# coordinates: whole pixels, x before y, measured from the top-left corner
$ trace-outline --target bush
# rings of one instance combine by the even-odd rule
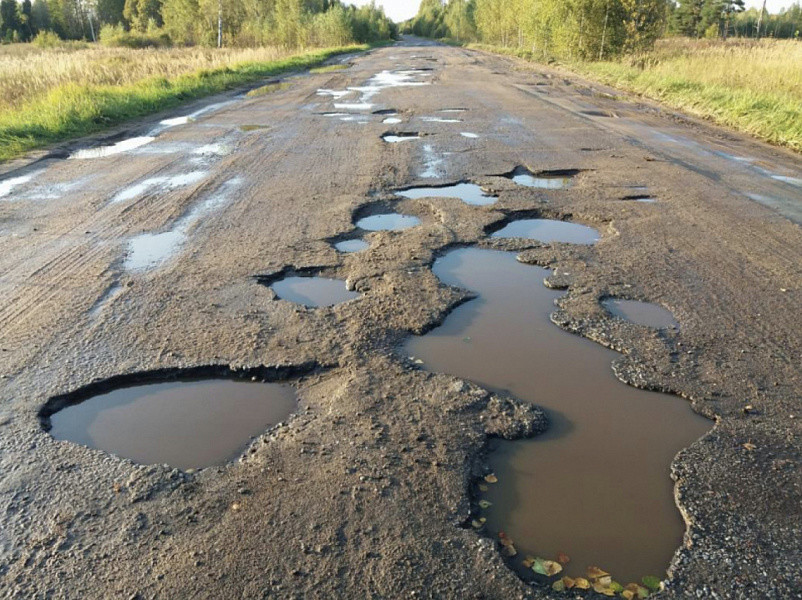
[[[36,35],[31,43],[40,48],[56,48],[62,46],[64,42],[61,39],[57,34],[51,31],[42,31]]]
[[[169,36],[165,33],[154,32],[142,33],[137,33],[126,31],[122,25],[105,25],[100,29],[99,39],[100,43],[106,46],[117,47],[123,47],[135,49],[156,47],[158,48],[172,46]]]

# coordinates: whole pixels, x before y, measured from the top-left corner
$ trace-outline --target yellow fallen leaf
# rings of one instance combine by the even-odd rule
[[[597,579],[601,577],[607,576],[610,574],[596,566],[589,566],[587,569],[587,575],[589,579]]]
[[[556,580],[552,585],[552,590],[560,592],[565,591],[566,588],[564,582],[561,580]]]
[[[546,575],[550,577],[562,572],[563,568],[558,562],[549,560],[545,560],[544,564],[546,568]]]
[[[563,583],[564,583],[565,589],[572,589],[576,584],[575,580],[573,578],[566,576],[565,575],[562,579]]]
[[[492,473],[485,476],[484,479],[487,482],[493,484],[498,482],[498,479],[495,474]]]
[[[483,492],[487,492],[489,489],[489,487],[487,485],[483,484],[479,484],[478,489]]]
[[[574,588],[585,590],[590,589],[590,584],[588,580],[582,577],[579,577],[574,580]]]
[[[598,593],[607,596],[611,597],[615,595],[615,593],[610,587],[603,585],[596,581],[593,585],[593,590]]]
[[[480,529],[483,525],[484,524],[477,520],[472,520],[471,525],[472,523],[472,527],[476,529]]]
[[[752,451],[756,450],[757,446],[751,442],[743,443],[743,447],[748,451]]]
[[[517,551],[514,546],[513,540],[503,531],[499,533],[499,540],[502,547],[502,553],[509,557],[517,556]]]
[[[639,600],[643,600],[649,596],[649,590],[645,587],[637,583],[633,582],[628,584],[625,588],[625,592],[629,592],[632,594],[631,598],[636,598]]]
[[[625,589],[621,594],[622,598],[626,600],[634,600],[635,596],[635,594],[633,591]]]
[[[611,576],[607,575],[601,577],[597,579],[597,583],[601,584],[603,586],[607,587],[611,587],[613,582],[612,581]]]
[[[492,504],[492,503],[488,501],[483,499],[484,500],[480,500],[479,503],[478,503],[481,508],[486,509],[493,505]]]
[[[536,559],[530,555],[527,555],[523,560],[521,565],[528,569],[531,568],[534,563]]]

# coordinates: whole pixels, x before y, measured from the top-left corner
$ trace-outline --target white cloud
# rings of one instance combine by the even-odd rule
[[[377,6],[383,6],[385,12],[389,18],[396,22],[404,21],[416,15],[420,4],[420,0],[376,0]],[[345,0],[348,2],[357,6],[361,6],[369,4],[371,0]]]

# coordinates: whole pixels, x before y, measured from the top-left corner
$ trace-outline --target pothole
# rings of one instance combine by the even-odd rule
[[[438,112],[446,114],[457,114],[466,112],[469,110],[466,108],[462,108],[459,107],[455,108],[445,108],[438,111]]]
[[[403,122],[401,118],[393,116],[385,118],[382,122],[384,124],[399,124]]]
[[[89,148],[78,150],[69,156],[70,159],[89,159],[102,158],[130,151],[143,146],[155,140],[156,136],[139,136],[125,139],[110,145]]]
[[[570,188],[573,184],[573,178],[581,171],[575,170],[565,170],[543,171],[534,173],[525,167],[519,166],[506,176],[518,185],[532,188],[553,190]]]
[[[452,124],[459,123],[463,122],[462,119],[442,117],[425,116],[420,119],[425,122]]]
[[[417,226],[421,223],[420,219],[414,216],[395,213],[384,213],[367,216],[360,219],[356,222],[356,226],[361,229],[368,231],[396,231],[403,230]]]
[[[462,132],[459,134],[463,137],[470,139],[475,139],[479,138],[479,135],[475,133],[469,132]]]
[[[327,307],[337,305],[359,297],[359,293],[348,289],[345,280],[327,278],[313,275],[297,275],[289,274],[273,281],[268,284],[279,298],[309,307]]]
[[[509,562],[526,580],[536,578],[526,556],[555,560],[562,552],[571,557],[562,574],[584,576],[587,565],[598,565],[620,582],[639,581],[645,575],[661,576],[682,540],[684,525],[674,502],[670,465],[676,453],[703,435],[712,425],[692,411],[686,402],[676,397],[629,387],[616,379],[610,364],[620,355],[586,339],[564,331],[549,321],[555,302],[564,292],[548,289],[542,283],[551,271],[518,262],[514,253],[463,247],[449,252],[434,263],[433,272],[443,283],[476,292],[477,298],[457,307],[438,329],[407,341],[405,353],[423,360],[427,370],[447,373],[473,381],[490,390],[505,390],[519,399],[546,408],[551,426],[542,436],[518,442],[493,441],[488,459],[492,476],[475,484],[474,527],[496,539],[503,531],[518,552]]]
[[[531,239],[546,243],[554,242],[589,245],[595,244],[600,238],[599,232],[595,229],[584,225],[564,221],[549,219],[519,219],[510,222],[499,230],[490,235],[494,238],[520,238]]]
[[[297,407],[294,389],[289,385],[225,379],[195,379],[112,385],[49,402],[40,416],[53,437],[105,451],[141,464],[165,464],[182,469],[198,468],[224,464],[240,455],[253,436],[286,419]]]
[[[333,244],[334,248],[338,251],[344,253],[354,253],[362,251],[370,247],[370,244],[365,240],[356,238],[358,239],[350,239],[337,242]]]
[[[488,193],[480,186],[474,183],[463,182],[453,185],[409,188],[404,190],[396,191],[395,194],[399,196],[411,199],[430,198],[454,198],[459,199],[467,204],[478,206],[491,205],[497,202],[497,197]]]
[[[620,198],[625,201],[633,201],[643,203],[653,203],[657,202],[656,198],[655,198],[648,194],[631,194]]]
[[[656,304],[626,299],[606,298],[600,303],[612,315],[636,324],[657,329],[679,329],[679,324],[670,311]]]
[[[417,132],[399,132],[395,133],[386,133],[381,136],[383,140],[388,143],[397,143],[407,141],[420,139],[421,135]]]

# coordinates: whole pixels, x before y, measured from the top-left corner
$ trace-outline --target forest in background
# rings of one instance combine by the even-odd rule
[[[382,9],[372,4],[359,8],[334,0],[21,0],[0,0],[0,39],[5,42],[21,42],[34,41],[41,46],[55,46],[61,40],[99,41],[107,45],[135,47],[189,45],[249,47],[266,46],[293,48],[340,46],[351,43],[368,43],[393,39],[398,33],[396,25],[386,17]]]
[[[669,34],[678,34],[696,38],[725,38],[732,36],[798,38],[802,29],[802,9],[798,3],[774,16],[755,9],[745,10],[744,0],[647,0],[448,0],[422,0],[418,15],[404,25],[405,31],[424,37],[483,43],[506,48],[518,48],[539,56],[589,60],[598,60],[650,50],[658,39]]]

